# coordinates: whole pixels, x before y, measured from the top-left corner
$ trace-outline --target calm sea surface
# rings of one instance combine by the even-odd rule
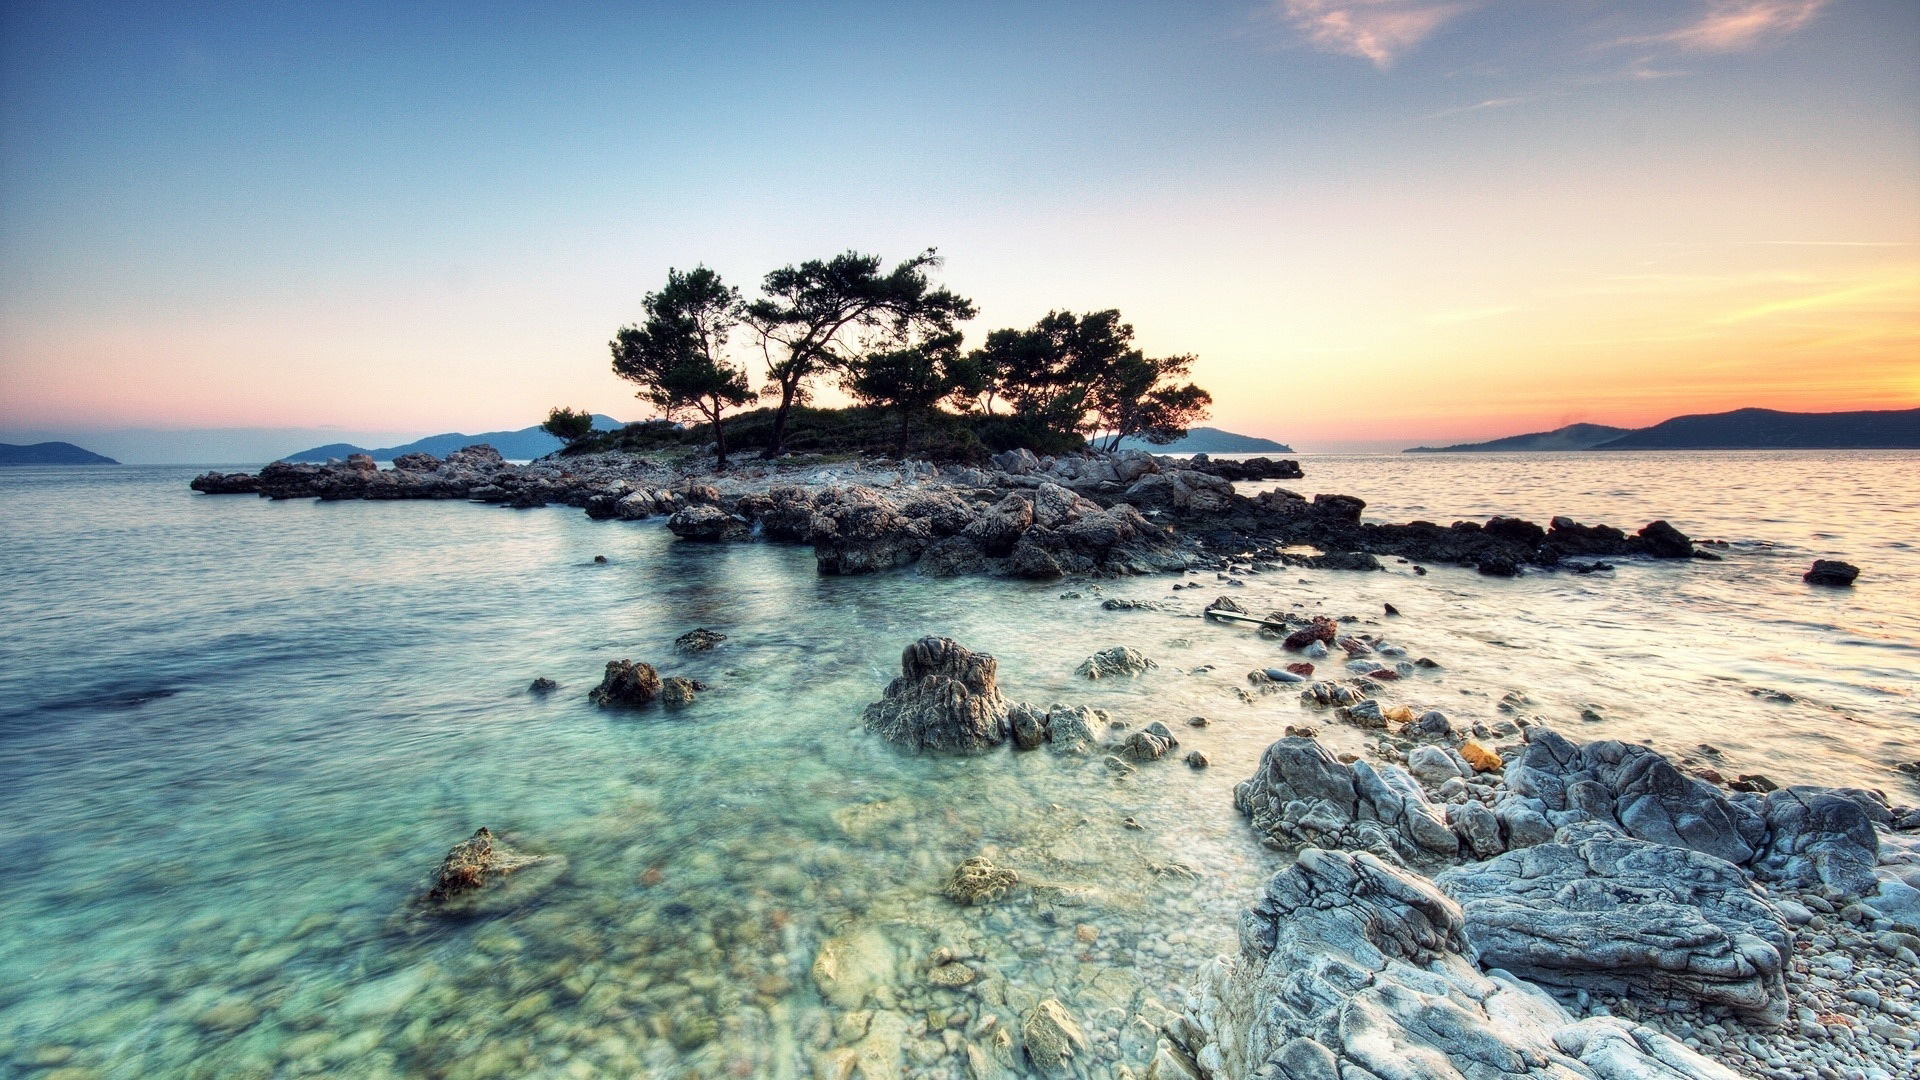
[[[1358,494],[1376,520],[1569,516],[1631,528],[1663,516],[1694,537],[1726,540],[1725,562],[1623,563],[1611,574],[1492,580],[1455,568],[1364,574],[1286,570],[1174,594],[1172,578],[1042,585],[887,576],[820,579],[806,548],[678,543],[656,523],[593,523],[571,508],[519,511],[454,503],[310,503],[192,495],[187,467],[0,469],[0,1023],[0,1072],[63,1076],[805,1076],[833,1048],[856,1045],[922,1076],[955,1076],[1035,999],[1059,997],[1095,1042],[1078,1067],[1089,1077],[1147,1058],[1158,1019],[1202,960],[1233,948],[1235,913],[1280,858],[1258,847],[1231,808],[1231,787],[1305,708],[1289,693],[1239,701],[1246,671],[1276,661],[1276,645],[1193,616],[1228,590],[1248,608],[1328,612],[1442,663],[1440,671],[1391,686],[1391,701],[1491,721],[1508,692],[1573,736],[1644,740],[1675,754],[1713,743],[1722,772],[1882,788],[1898,803],[1920,799],[1894,763],[1920,759],[1920,453],[1307,456],[1297,491]],[[995,654],[1010,698],[1098,705],[1134,727],[1161,719],[1213,761],[1199,771],[1170,758],[1117,781],[1095,757],[1003,753],[965,761],[902,758],[859,730],[858,713],[897,672],[901,647],[933,632]],[[482,825],[549,859],[490,910],[459,920],[427,917],[411,905],[446,849]],[[711,684],[696,705],[679,712],[602,713],[584,699],[607,660],[631,657]],[[998,905],[960,909],[939,894],[953,866],[983,852],[1036,888]],[[1118,643],[1141,648],[1161,667],[1131,683],[1085,683],[1072,670],[1088,653]],[[855,972],[853,998],[824,1000],[809,969],[829,939]],[[1864,568],[1853,590],[1812,589],[1799,578],[1814,557],[1842,557]],[[932,986],[927,970],[945,947],[980,975],[962,989]],[[670,642],[698,625],[729,635],[716,653],[679,658]],[[1172,601],[1169,612],[1102,611],[1111,596]],[[550,699],[525,693],[536,675],[562,683]],[[1359,733],[1334,727],[1328,742],[1359,750]]]

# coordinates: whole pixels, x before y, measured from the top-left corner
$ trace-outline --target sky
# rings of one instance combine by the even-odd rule
[[[1058,310],[1121,309],[1151,354],[1190,353],[1216,403],[1209,423],[1314,450],[1393,448],[1594,422],[1626,425],[1750,405],[1814,411],[1920,406],[1920,6],[1909,0],[1317,0],[1040,3],[1003,4],[0,4],[0,442],[63,437],[138,460],[250,460],[335,440],[384,445],[424,433],[525,427],[561,404],[637,419],[646,412],[610,371],[606,342],[674,268],[706,263],[749,292],[768,269],[853,248],[896,259],[935,246],[944,283],[979,303],[969,339]]]

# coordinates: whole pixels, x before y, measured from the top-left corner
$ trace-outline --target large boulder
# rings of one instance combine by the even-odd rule
[[[907,647],[902,656],[902,675],[889,683],[882,700],[869,704],[862,714],[865,728],[904,748],[915,751],[980,753],[999,745],[1008,735],[1008,706],[997,687],[995,658],[968,649],[951,639],[928,636]]]
[[[1270,847],[1287,850],[1315,845],[1367,851],[1392,863],[1457,855],[1461,842],[1439,807],[1430,802],[1418,783],[1396,766],[1384,765],[1377,769],[1362,760],[1349,765],[1334,759],[1316,740],[1290,735],[1269,745],[1254,776],[1234,786],[1234,803]]]
[[[1650,747],[1608,740],[1576,745],[1551,730],[1537,724],[1527,729],[1528,746],[1518,762],[1506,768],[1508,795],[1495,809],[1502,818],[1532,816],[1543,817],[1553,828],[1592,820],[1615,825],[1636,839],[1697,850],[1742,866],[1752,860],[1765,835],[1765,822],[1756,810],[1733,802],[1712,785],[1683,773]]]
[[[672,514],[667,521],[668,529],[682,539],[709,542],[744,539],[750,531],[749,522],[716,506],[704,503],[689,506]]]
[[[1761,805],[1766,825],[1766,837],[1752,865],[1756,878],[1801,889],[1825,884],[1853,897],[1865,894],[1878,887],[1874,869],[1879,860],[1879,839],[1874,827],[1874,818],[1889,819],[1891,813],[1872,793],[1856,790],[1793,786],[1766,793]]]
[[[881,494],[866,488],[831,489],[816,500],[808,537],[814,547],[818,573],[829,575],[865,574],[912,564],[925,551],[934,534],[928,518],[906,517]]]
[[[1625,994],[1655,1008],[1691,1009],[1705,1003],[1734,1008],[1778,1024],[1788,1009],[1782,969],[1790,952],[1790,931],[1782,915],[1736,865],[1699,851],[1631,839],[1602,824],[1564,828],[1557,840],[1442,873],[1435,883],[1463,907],[1466,936],[1481,964],[1545,985]]]
[[[1432,884],[1370,856],[1308,848],[1293,865],[1270,878],[1256,904],[1242,914],[1238,955],[1207,964],[1183,1014],[1166,1026],[1170,1036],[1206,1080],[1514,1080],[1521,1077],[1562,1080],[1734,1080],[1734,1074],[1657,1031],[1609,1016],[1576,1021],[1543,991],[1504,976],[1483,974],[1466,959],[1462,911]]]
[[[1091,680],[1106,678],[1138,676],[1157,667],[1157,663],[1131,647],[1115,646],[1091,655],[1076,668],[1076,673]]]
[[[1803,576],[1804,581],[1811,584],[1839,587],[1850,587],[1861,573],[1857,567],[1844,561],[1830,560],[1816,560],[1811,567]]]
[[[590,701],[602,707],[631,708],[647,705],[660,697],[663,685],[656,669],[650,664],[632,662],[624,659],[607,663],[602,682],[588,694]]]

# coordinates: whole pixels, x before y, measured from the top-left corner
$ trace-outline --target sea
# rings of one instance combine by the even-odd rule
[[[1394,562],[1378,574],[1293,569],[1033,583],[917,576],[819,577],[806,547],[679,542],[656,522],[594,522],[566,507],[525,510],[447,502],[285,502],[192,494],[190,467],[27,467],[0,471],[0,1075],[44,1077],[804,1077],[844,1070],[956,1079],[1006,1055],[1021,1016],[1039,1000],[1058,999],[1086,1031],[1069,1073],[1104,1078],[1143,1065],[1200,963],[1236,950],[1237,914],[1287,858],[1262,847],[1233,807],[1232,792],[1288,724],[1319,724],[1333,750],[1365,751],[1363,734],[1245,676],[1288,658],[1270,638],[1198,617],[1217,595],[1253,610],[1327,614],[1439,665],[1386,688],[1387,703],[1443,711],[1460,724],[1528,718],[1577,738],[1634,740],[1734,776],[1881,789],[1895,804],[1920,802],[1903,762],[1920,761],[1920,453],[1683,453],[1307,456],[1292,490],[1359,495],[1371,521],[1568,517],[1631,528],[1664,517],[1721,561],[1616,561],[1611,572],[1486,578],[1469,569]],[[972,758],[906,757],[861,730],[860,712],[898,674],[901,649],[929,633],[993,654],[1008,698],[1105,709],[1117,734],[1162,720],[1181,740],[1173,755],[1123,774],[1090,756],[1007,751]],[[444,853],[481,827],[540,861],[479,907],[448,915],[418,903]],[[708,686],[690,707],[606,712],[587,700],[607,661],[631,658]],[[964,907],[942,894],[955,866],[980,855],[1020,876],[1002,900]],[[1141,678],[1089,681],[1074,670],[1090,653],[1133,646],[1158,664]],[[1854,588],[1820,588],[1800,579],[1816,557],[1861,566]],[[672,642],[697,626],[727,635],[715,651],[682,656]],[[1157,601],[1163,609],[1109,610],[1112,599]]]

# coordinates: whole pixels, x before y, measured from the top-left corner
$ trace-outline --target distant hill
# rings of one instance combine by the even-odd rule
[[[1478,443],[1458,444],[1441,447],[1418,447],[1407,449],[1405,453],[1440,453],[1586,450],[1630,433],[1633,429],[1594,424],[1576,423],[1550,431],[1511,436]]]
[[[1752,408],[1723,413],[1680,416],[1647,428],[1636,430],[1595,447],[1606,450],[1666,449],[1897,449],[1920,448],[1920,409],[1823,413],[1798,413]]]
[[[562,440],[547,434],[538,425],[513,431],[499,431],[476,434],[448,433],[430,436],[403,445],[369,449],[346,443],[327,444],[289,455],[280,460],[291,462],[324,462],[331,458],[343,458],[352,453],[365,453],[379,461],[389,461],[400,454],[427,453],[442,457],[466,446],[484,443],[493,446],[505,459],[530,460],[552,453],[565,445]],[[594,414],[594,427],[598,430],[616,430],[624,426],[622,422],[603,414]]]
[[[117,460],[91,452],[68,442],[51,441],[28,445],[0,444],[0,466],[29,465],[74,465],[95,464],[118,465]]]
[[[1143,450],[1154,453],[1172,454],[1217,453],[1261,453],[1266,452],[1293,453],[1292,448],[1276,441],[1234,433],[1210,427],[1192,427],[1185,437],[1164,446],[1133,438],[1122,439],[1121,448]]]

